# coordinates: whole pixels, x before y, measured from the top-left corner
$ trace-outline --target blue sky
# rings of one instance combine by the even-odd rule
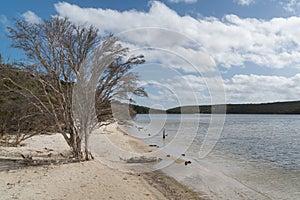
[[[44,19],[49,19],[52,15],[67,16],[74,23],[95,25],[100,30],[100,34],[104,35],[109,31],[119,36],[122,44],[131,48],[133,54],[144,53],[147,61],[146,65],[135,69],[140,75],[140,84],[146,87],[149,93],[149,99],[136,98],[138,103],[149,106],[154,105],[167,108],[181,104],[186,105],[190,104],[239,103],[266,102],[296,100],[300,99],[300,4],[300,0],[172,0],[158,1],[136,0],[69,0],[63,1],[49,0],[45,1],[35,0],[12,0],[2,3],[0,9],[0,52],[4,58],[10,61],[25,59],[21,52],[10,48],[10,42],[6,37],[5,27],[13,24],[13,18],[22,19],[35,23],[39,23]]]

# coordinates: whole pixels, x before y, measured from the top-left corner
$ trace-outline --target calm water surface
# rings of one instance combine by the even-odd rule
[[[147,141],[162,146],[170,147],[165,151],[170,151],[175,154],[185,153],[187,157],[192,159],[198,163],[207,162],[211,164],[223,173],[256,190],[268,195],[272,199],[300,199],[300,115],[226,115],[222,131],[217,143],[209,155],[201,159],[199,157],[199,151],[207,132],[209,126],[213,127],[212,121],[212,117],[221,117],[223,116],[201,115],[138,115],[136,118],[136,125],[139,129],[138,135]],[[168,136],[166,140],[162,140],[162,129],[165,129]],[[196,185],[193,181],[189,181],[189,185]],[[184,138],[179,136],[184,134]],[[188,148],[179,148],[183,146]]]

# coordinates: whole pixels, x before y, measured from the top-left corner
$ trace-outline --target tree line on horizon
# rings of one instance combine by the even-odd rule
[[[217,105],[203,105],[181,106],[172,108],[165,110],[152,109],[146,106],[132,105],[134,110],[138,114],[150,114],[148,113],[157,114],[200,114],[241,114],[300,114],[300,101],[288,101],[284,102],[260,103],[233,104]],[[154,112],[150,112],[150,110],[154,110]]]
[[[300,101],[289,101],[285,102],[263,103],[236,104],[214,105],[192,106],[187,106],[172,108],[165,111],[169,114],[180,114],[183,109],[185,114],[191,114],[199,113],[206,114],[212,114],[210,113],[217,114],[300,114]]]

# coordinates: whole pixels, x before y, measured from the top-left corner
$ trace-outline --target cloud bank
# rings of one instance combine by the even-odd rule
[[[81,24],[92,24],[98,28],[101,34],[114,33],[123,37],[123,43],[132,49],[143,53],[149,62],[157,63],[177,69],[187,73],[187,75],[175,76],[173,80],[147,80],[166,84],[164,86],[176,89],[177,94],[181,94],[184,104],[193,104],[189,94],[192,88],[198,96],[199,102],[210,104],[211,100],[206,91],[202,89],[207,82],[203,80],[199,81],[199,75],[195,75],[195,72],[206,73],[216,66],[229,69],[234,67],[243,66],[248,63],[252,63],[256,66],[274,69],[292,68],[296,70],[300,69],[300,17],[295,16],[287,18],[275,18],[268,20],[264,20],[253,18],[241,18],[235,15],[227,15],[220,19],[212,17],[196,18],[187,15],[182,17],[161,2],[153,1],[148,11],[138,11],[134,10],[120,11],[109,9],[82,8],[76,5],[64,2],[55,4],[55,8],[59,16],[68,17],[71,21]],[[256,102],[265,102],[289,100],[295,100],[300,98],[299,90],[300,74],[291,77],[250,75],[237,75],[224,80],[227,102],[235,103]],[[240,5],[250,5],[254,1],[248,0],[239,0]],[[188,87],[183,86],[179,81],[183,79],[189,82]],[[172,104],[171,100],[165,103],[165,107]],[[160,96],[152,93],[154,99]],[[213,80],[208,82],[212,83],[217,82]]]
[[[238,103],[239,102],[254,102],[258,103],[263,102],[271,102],[275,100],[280,101],[299,100],[300,94],[300,74],[297,74],[291,77],[275,76],[261,76],[251,74],[253,75],[236,75],[231,79],[225,80],[225,86],[227,97],[232,102]]]
[[[177,13],[160,2],[154,1],[151,6],[148,12],[142,12],[134,10],[120,12],[116,10],[105,9],[83,8],[65,2],[55,4],[55,7],[60,16],[68,16],[73,22],[80,23],[87,23],[95,25],[99,29],[102,34],[110,32],[115,33],[145,27],[158,27],[171,30],[176,31],[190,38],[202,46],[213,58],[217,65],[229,68],[233,66],[242,66],[246,62],[251,62],[261,66],[272,68],[283,68],[289,66],[300,68],[300,35],[300,18],[295,16],[288,18],[274,18],[270,20],[263,20],[252,18],[241,18],[235,15],[227,15],[222,19],[210,17],[199,19],[194,18],[190,16],[179,16]],[[143,40],[151,43],[160,43],[167,40],[152,37]],[[169,45],[172,46],[172,40],[168,38]]]

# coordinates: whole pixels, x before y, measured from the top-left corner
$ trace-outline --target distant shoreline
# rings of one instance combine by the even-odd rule
[[[285,114],[283,115],[291,114],[296,115],[300,114],[300,101],[287,101],[285,102],[259,103],[253,104],[227,104],[205,105],[197,105],[181,106],[164,110],[154,109],[142,106],[136,105],[132,105],[137,114],[149,114],[147,113],[156,114],[161,114],[165,113],[170,114]]]

